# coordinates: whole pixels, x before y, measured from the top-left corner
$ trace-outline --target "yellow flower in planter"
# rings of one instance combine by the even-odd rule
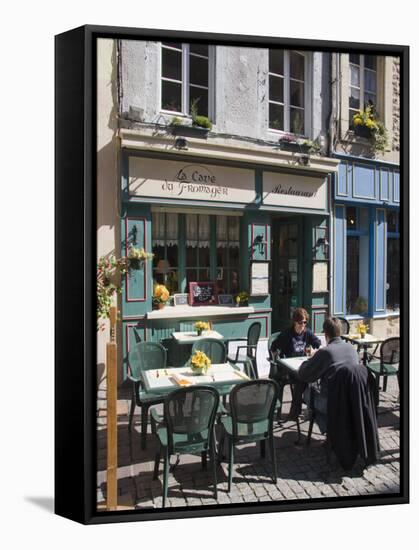
[[[196,374],[205,374],[211,365],[211,361],[204,352],[197,350],[191,358],[190,363],[191,370]]]

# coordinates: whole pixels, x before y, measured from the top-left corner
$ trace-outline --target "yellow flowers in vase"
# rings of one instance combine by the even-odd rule
[[[201,321],[197,321],[194,325],[198,335],[199,336],[201,335],[203,331],[209,330],[210,326],[209,327],[209,323]]]
[[[358,324],[358,328],[361,338],[364,338],[369,328],[369,326],[365,323],[363,321]]]
[[[190,367],[193,373],[197,375],[206,374],[207,370],[211,365],[211,361],[204,352],[197,350],[191,358],[190,363]]]

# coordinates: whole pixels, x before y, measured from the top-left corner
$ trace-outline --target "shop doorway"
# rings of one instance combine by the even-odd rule
[[[301,220],[294,218],[280,218],[273,221],[272,278],[272,291],[271,295],[272,303],[272,332],[280,331],[290,326],[290,319],[295,308],[301,306],[302,300],[302,248],[301,244],[302,224]]]

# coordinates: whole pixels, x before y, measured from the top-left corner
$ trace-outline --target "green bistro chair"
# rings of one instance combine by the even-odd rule
[[[271,457],[273,465],[273,480],[275,484],[277,479],[276,460],[273,431],[273,422],[275,409],[278,396],[278,388],[276,382],[272,380],[259,379],[241,383],[233,388],[230,394],[230,414],[222,417],[223,432],[219,447],[219,460],[221,461],[225,436],[228,440],[229,450],[228,492],[230,492],[233,477],[234,459],[234,448],[236,444],[261,441],[261,453],[264,457],[264,441],[269,439]]]
[[[276,410],[277,412],[277,419],[278,423],[281,423],[281,418],[284,389],[286,385],[290,385],[291,392],[292,396],[294,391],[292,377],[287,369],[279,364],[274,356],[274,352],[272,350],[272,344],[282,332],[277,332],[270,335],[268,342],[268,358],[270,365],[269,379],[275,380],[278,386],[278,398]],[[296,422],[298,437],[297,444],[300,440],[301,432],[299,419],[297,417]]]
[[[142,383],[142,372],[154,369],[162,369],[166,368],[167,357],[165,348],[159,343],[155,342],[140,342],[135,345],[134,349],[130,351],[128,358],[130,371],[128,377],[132,382],[132,395],[128,426],[131,431],[134,412],[136,406],[141,407],[141,448],[145,450],[146,446],[148,415],[149,408],[153,405],[161,403],[165,400],[162,395],[144,391]]]
[[[261,330],[261,323],[257,321],[250,325],[248,330],[246,339],[236,339],[239,340],[245,340],[247,344],[243,345],[239,345],[236,350],[236,354],[234,358],[232,357],[228,357],[228,361],[235,364],[240,363],[244,363],[244,360],[240,358],[240,350],[245,349],[246,351],[246,359],[249,359],[251,361],[253,373],[247,373],[250,377],[255,379],[259,377],[258,375],[257,362],[257,347],[260,336]]]
[[[192,347],[192,356],[196,351],[200,351],[204,352],[213,364],[221,364],[226,362],[226,350],[223,341],[215,338],[203,338],[203,339],[195,341]]]
[[[380,348],[379,357],[372,355],[367,367],[374,375],[376,382],[375,401],[377,406],[378,406],[379,399],[380,377],[383,376],[383,391],[386,391],[387,387],[387,380],[388,376],[397,376],[398,383],[400,392],[399,364],[400,362],[400,337],[392,337],[383,341]]]
[[[160,461],[162,457],[164,462],[163,479],[163,507],[165,507],[168,494],[168,481],[170,456],[174,454],[208,454],[212,463],[214,494],[214,498],[217,499],[217,485],[214,423],[219,401],[218,391],[211,387],[198,385],[190,387],[177,389],[167,396],[164,402],[164,424],[158,426],[156,434],[160,443],[160,448],[155,457],[154,472],[154,479],[157,479]]]

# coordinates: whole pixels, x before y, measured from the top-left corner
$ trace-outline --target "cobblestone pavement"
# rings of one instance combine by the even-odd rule
[[[306,445],[308,422],[303,415],[301,444],[296,446],[297,433],[295,423],[287,422],[275,427],[275,439],[278,473],[278,480],[275,486],[271,479],[271,465],[268,451],[265,458],[261,458],[259,447],[254,444],[238,446],[235,457],[236,461],[232,490],[227,494],[227,462],[222,462],[217,468],[218,488],[218,500],[214,501],[210,464],[207,470],[202,470],[200,457],[186,455],[180,456],[180,463],[169,476],[168,506],[172,507],[290,500],[329,497],[339,497],[395,493],[399,492],[399,414],[397,382],[393,376],[388,383],[387,392],[381,391],[378,420],[381,452],[380,461],[364,470],[359,462],[350,473],[341,469],[332,454],[331,465],[327,463],[324,445],[325,438],[314,428],[310,446]],[[162,462],[158,480],[153,480],[154,456],[158,445],[151,433],[147,437],[147,449],[143,451],[140,447],[139,416],[135,417],[136,424],[132,431],[128,431],[129,392],[122,388],[118,405],[118,504],[138,509],[162,507]],[[97,499],[99,505],[106,500],[106,423],[105,410],[100,409],[103,404],[104,392],[100,389],[97,440],[98,450]],[[290,395],[287,389],[284,395],[283,419],[289,410]]]

